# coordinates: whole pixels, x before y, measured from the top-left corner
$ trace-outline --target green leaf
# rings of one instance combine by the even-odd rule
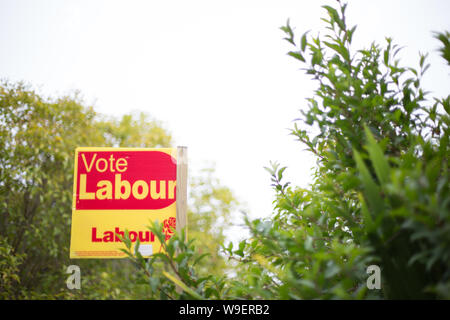
[[[360,192],[358,195],[358,197],[361,203],[361,209],[365,225],[366,225],[367,229],[369,232],[373,230],[375,225],[374,221],[368,209],[367,205],[363,196]]]
[[[355,150],[353,150],[355,162],[356,162],[358,170],[360,174],[364,189],[364,194],[368,201],[371,209],[373,210],[374,214],[378,214],[382,212],[383,208],[383,201],[380,195],[380,191],[378,187],[373,180],[370,174],[359,153]]]
[[[367,143],[367,147],[371,161],[373,165],[377,176],[379,180],[383,185],[389,182],[390,169],[389,165],[380,147],[377,143],[370,130],[366,125],[364,128],[368,144]]]
[[[325,41],[323,41],[324,44],[330,48],[334,50],[342,56],[346,61],[349,60],[349,53],[346,47],[342,45],[335,44]]]
[[[301,42],[301,48],[302,52],[304,52],[306,48],[307,42],[307,34],[311,31],[307,31],[302,35]]]
[[[286,167],[282,167],[284,168],[279,169],[277,176],[278,180],[279,181],[283,180],[282,179],[283,172],[285,171]]]
[[[313,53],[311,63],[313,66],[319,64],[319,65],[321,64],[323,59],[323,55],[320,49],[315,49]]]
[[[295,58],[295,59],[299,60],[303,62],[305,62],[305,60],[303,56],[300,52],[295,52],[292,51],[288,52],[288,55]]]
[[[309,236],[307,236],[305,241],[304,243],[304,247],[306,251],[312,252],[314,248],[313,247],[313,238]]]
[[[176,285],[182,289],[191,296],[196,299],[200,300],[204,300],[204,298],[196,292],[190,288],[180,280],[175,277],[167,272],[166,271],[162,271],[163,275],[168,279],[174,283]]]

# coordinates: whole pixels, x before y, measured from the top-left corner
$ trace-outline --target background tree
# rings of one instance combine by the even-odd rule
[[[189,225],[188,232],[189,238],[196,239],[196,242],[203,244],[198,250],[199,254],[207,253],[209,255],[197,263],[201,273],[205,275],[211,274],[222,275],[227,272],[231,271],[229,265],[221,251],[223,245],[227,240],[225,234],[227,227],[233,224],[232,217],[232,213],[237,210],[239,203],[229,188],[223,185],[214,175],[214,167],[207,167],[200,171],[199,175],[191,178],[190,181],[188,211],[188,221]]]
[[[95,120],[96,115],[92,108],[83,108],[76,97],[63,97],[53,101],[46,101],[23,83],[12,84],[5,81],[0,87],[0,145],[2,151],[0,155],[0,201],[1,209],[0,236],[11,250],[10,254],[23,257],[23,261],[18,267],[18,278],[21,284],[14,287],[12,297],[18,297],[34,289],[55,292],[55,285],[62,276],[64,262],[68,261],[68,242],[70,231],[71,193],[73,162],[73,150],[78,145],[101,145],[105,141],[100,130],[96,127]]]
[[[54,100],[43,98],[24,83],[10,83],[5,81],[0,84],[0,201],[1,208],[0,223],[0,298],[84,298],[89,299],[126,298],[148,298],[147,287],[139,284],[140,274],[128,260],[110,260],[106,261],[86,260],[76,260],[82,271],[82,290],[68,291],[65,285],[66,267],[74,262],[69,261],[69,252],[73,178],[73,161],[75,147],[82,146],[148,147],[168,147],[172,145],[171,134],[158,122],[142,112],[136,116],[128,114],[119,119],[98,114],[91,107],[87,107],[78,95],[61,97]],[[193,189],[200,188],[205,191],[191,194],[193,204],[189,211],[191,232],[203,238],[211,250],[211,264],[204,266],[205,270],[210,267],[213,273],[224,267],[217,252],[222,236],[223,227],[209,229],[213,222],[208,215],[226,220],[235,201],[229,189],[218,184],[213,175],[213,169],[208,169],[204,176],[193,178]],[[208,220],[206,224],[199,222],[198,215]]]

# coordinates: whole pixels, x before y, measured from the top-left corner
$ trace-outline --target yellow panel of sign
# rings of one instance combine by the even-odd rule
[[[146,257],[161,250],[161,245],[157,238],[147,227],[151,221],[158,220],[163,226],[163,230],[168,240],[173,233],[176,225],[176,180],[177,172],[176,149],[172,148],[77,148],[75,154],[74,180],[70,253],[70,258],[123,258],[127,255],[119,249],[125,249],[125,244],[120,241],[120,237],[127,229],[131,241],[135,243],[139,238],[140,244],[139,252]]]

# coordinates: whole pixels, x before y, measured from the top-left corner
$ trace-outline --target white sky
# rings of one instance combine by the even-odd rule
[[[319,19],[325,15],[321,6],[333,1],[289,1],[285,0],[263,1],[213,1],[86,1],[0,0],[0,77],[14,81],[25,80],[41,90],[44,94],[54,96],[80,90],[88,103],[94,103],[97,112],[118,116],[133,110],[144,111],[164,123],[174,137],[176,144],[188,146],[190,166],[194,171],[214,161],[219,179],[233,190],[241,201],[245,202],[252,217],[268,216],[271,212],[273,196],[269,176],[263,168],[275,159],[288,168],[284,174],[296,185],[307,186],[314,160],[288,132],[315,85],[300,69],[299,64],[285,54],[291,49],[279,29],[289,17],[298,37],[306,30],[319,31],[324,24]],[[374,40],[383,45],[385,36],[392,36],[395,42],[405,47],[401,56],[405,64],[417,65],[419,51],[430,53],[430,68],[424,82],[427,89],[441,95],[448,95],[449,71],[436,51],[439,44],[431,35],[431,31],[450,30],[450,0],[349,1],[347,20],[350,25],[358,24],[354,44],[367,46]]]

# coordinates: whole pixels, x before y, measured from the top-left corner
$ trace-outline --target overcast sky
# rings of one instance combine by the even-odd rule
[[[314,160],[289,133],[299,109],[306,107],[305,98],[310,97],[315,84],[298,69],[302,66],[285,54],[292,48],[283,39],[283,34],[279,29],[289,17],[298,37],[307,29],[315,33],[324,27],[320,19],[325,15],[321,5],[335,1],[239,0],[235,1],[181,1],[82,1],[0,0],[0,77],[15,81],[24,79],[46,95],[56,96],[80,89],[87,103],[93,104],[97,112],[118,116],[131,111],[144,111],[162,122],[173,135],[176,144],[188,146],[190,166],[194,171],[210,163],[216,164],[218,178],[233,190],[241,201],[246,203],[252,217],[268,216],[271,212],[272,192],[270,186],[270,178],[263,168],[273,159],[288,167],[285,174],[294,184],[306,187],[311,180],[310,175]],[[417,65],[419,52],[429,52],[431,66],[424,81],[425,88],[439,95],[448,95],[450,69],[446,67],[436,50],[439,44],[432,36],[431,31],[450,30],[450,0],[405,1],[361,0],[349,2],[346,22],[359,25],[355,35],[355,48],[369,45],[373,40],[383,44],[385,36],[393,37],[395,42],[405,47],[401,53],[404,63]]]

